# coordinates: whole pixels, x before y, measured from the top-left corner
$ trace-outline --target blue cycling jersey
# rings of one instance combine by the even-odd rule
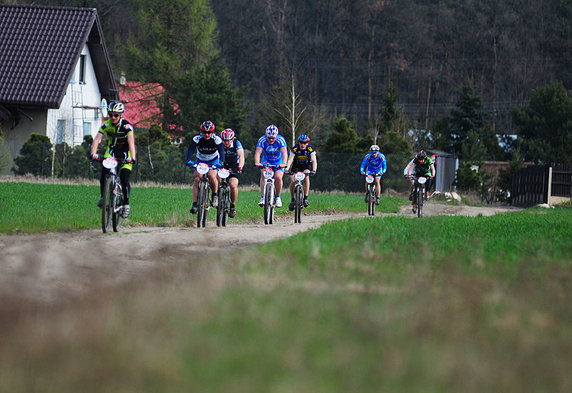
[[[383,175],[387,169],[387,165],[385,156],[381,152],[375,157],[373,156],[373,152],[369,152],[362,161],[360,168],[360,172],[370,174]]]
[[[267,139],[266,134],[265,136],[260,137],[257,143],[256,147],[262,148],[261,163],[266,164],[277,165],[282,164],[282,157],[281,148],[288,146],[284,138],[280,135],[278,135],[274,142],[275,143],[270,144]]]

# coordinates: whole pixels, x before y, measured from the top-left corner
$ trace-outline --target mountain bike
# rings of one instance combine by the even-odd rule
[[[367,184],[366,194],[365,199],[368,205],[368,215],[373,216],[375,215],[376,197],[376,191],[375,176],[371,175],[366,175],[365,179]]]
[[[274,218],[275,201],[276,189],[275,190],[274,168],[278,168],[280,166],[276,165],[264,164],[262,167],[262,171],[265,182],[263,190],[264,210],[264,225],[273,224]]]
[[[304,172],[298,171],[300,172],[292,173],[296,182],[295,183],[292,196],[294,201],[294,223],[301,223],[302,210],[304,207],[304,181],[307,176],[312,175]]]
[[[109,170],[105,177],[103,191],[103,203],[101,215],[102,230],[105,234],[109,229],[110,224],[112,224],[113,231],[117,232],[121,222],[123,209],[123,192],[120,180],[117,171],[118,166],[122,165],[126,160],[122,159],[119,160],[113,157],[107,157],[99,160],[103,166],[105,168]]]
[[[216,222],[217,226],[226,226],[228,215],[229,217],[230,205],[230,187],[227,180],[231,173],[229,169],[223,168],[218,170],[218,176],[220,179],[218,191],[218,198],[217,213]]]
[[[200,163],[194,166],[198,173],[202,175],[199,181],[198,193],[197,198],[197,227],[205,227],[207,222],[208,212],[210,208],[211,192],[210,186],[207,174],[210,169],[214,169],[216,167],[209,167],[209,165],[205,163]]]
[[[422,213],[425,196],[425,185],[427,178],[422,176],[420,177],[414,178],[414,189],[412,201],[413,205],[417,204],[417,207],[414,206],[412,210],[414,214],[416,213],[418,217],[423,217],[423,211]]]

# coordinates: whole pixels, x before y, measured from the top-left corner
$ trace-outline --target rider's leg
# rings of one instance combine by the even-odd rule
[[[274,174],[276,191],[276,195],[279,196],[281,193],[283,185],[283,176],[284,172],[280,170],[276,170]]]
[[[120,181],[122,186],[122,190],[123,194],[124,204],[127,205],[129,204],[130,186],[130,178],[131,170],[124,168],[120,170]]]
[[[209,182],[213,195],[216,195],[218,190],[218,184],[217,171],[213,169],[211,169],[207,174],[209,181]]]
[[[376,176],[375,179],[376,188],[375,193],[376,191],[376,197],[379,198],[381,193],[381,178],[380,176]]]
[[[198,199],[199,182],[201,177],[201,175],[197,172],[195,171],[194,177],[193,190],[193,202],[196,203]]]
[[[309,171],[304,171],[306,172],[306,176],[304,180],[304,197],[307,198],[309,194],[310,188],[310,182]]]
[[[231,204],[235,204],[237,200],[238,194],[238,184],[239,182],[237,178],[232,177],[228,179],[228,181],[230,188],[230,198]]]

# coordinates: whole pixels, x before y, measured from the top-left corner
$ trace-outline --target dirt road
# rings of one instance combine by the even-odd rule
[[[150,270],[169,264],[185,262],[230,251],[235,248],[250,246],[290,236],[296,233],[320,226],[325,222],[353,217],[368,217],[364,214],[348,215],[326,215],[304,216],[302,224],[293,224],[291,217],[268,227],[262,224],[230,224],[225,228],[210,227],[204,228],[161,228],[145,227],[123,228],[120,233],[102,234],[100,230],[24,235],[0,235],[0,305],[32,303],[50,305],[82,295],[96,288],[121,285],[132,280]],[[428,203],[425,210],[426,215],[489,215],[516,210],[509,207],[480,207],[454,206]],[[409,208],[404,207],[400,214],[413,216]]]

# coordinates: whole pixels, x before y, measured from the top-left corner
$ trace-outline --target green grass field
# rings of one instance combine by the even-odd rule
[[[0,206],[4,212],[0,216],[0,233],[55,231],[76,230],[100,227],[101,214],[95,203],[99,200],[99,186],[20,183],[0,182]],[[197,218],[188,212],[192,202],[192,188],[182,188],[138,187],[133,185],[130,201],[132,208],[131,218],[124,221],[123,225],[164,226],[192,226]],[[321,193],[310,196],[311,205],[305,210],[306,214],[324,214],[368,211],[361,195],[346,195],[339,193]],[[237,206],[237,217],[230,222],[262,222],[262,209],[257,205],[260,194],[255,191],[240,191]],[[384,197],[379,212],[395,213],[406,202],[403,198]],[[292,215],[286,208],[291,196],[287,192],[281,195],[286,206],[276,210],[277,217]],[[214,225],[215,209],[209,211],[209,219]]]
[[[0,340],[0,391],[85,392],[398,392],[572,392],[572,306],[572,209],[534,209],[489,217],[430,217],[415,219],[394,216],[333,222],[289,238],[225,255],[218,260],[194,260],[154,274],[127,287],[103,292],[57,310],[40,310],[19,316],[17,326],[10,317],[0,320],[12,333],[9,340]]]

